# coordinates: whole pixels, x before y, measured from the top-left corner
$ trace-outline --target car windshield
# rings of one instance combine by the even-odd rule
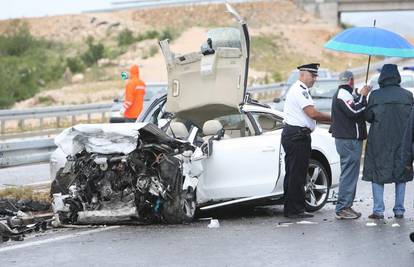
[[[338,87],[338,80],[321,80],[319,81],[317,80],[312,88],[310,88],[310,93],[313,98],[332,98],[336,91]]]
[[[400,86],[404,88],[414,88],[414,75],[403,75],[405,74],[401,75],[401,81]],[[375,89],[379,88],[378,80],[379,76],[378,74],[373,77],[372,78],[369,84],[370,85]]]

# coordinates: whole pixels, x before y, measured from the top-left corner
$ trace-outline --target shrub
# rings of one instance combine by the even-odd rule
[[[276,71],[273,71],[272,74],[272,78],[274,82],[278,82],[283,80],[283,78],[280,72]]]
[[[118,45],[121,46],[125,46],[130,45],[136,42],[136,40],[134,36],[132,31],[128,29],[124,29],[119,33],[117,37]]]
[[[68,68],[69,68],[72,73],[81,73],[85,70],[85,66],[82,61],[79,57],[75,57],[71,58],[67,58],[66,60],[66,64]]]
[[[2,37],[0,35],[0,53],[4,56],[20,56],[22,55],[31,48],[38,46],[37,42],[30,33],[28,25],[18,20],[13,20]]]
[[[39,104],[48,105],[50,105],[56,103],[56,100],[51,96],[39,96],[37,100]]]
[[[150,39],[154,39],[158,38],[160,34],[159,33],[158,31],[154,30],[150,30],[143,33],[144,34],[139,34],[136,39],[136,41],[141,41]]]
[[[96,63],[99,59],[103,58],[104,54],[104,49],[105,51],[103,44],[99,43],[95,44],[94,41],[93,37],[89,36],[87,39],[88,49],[85,53],[83,53],[81,57],[84,63],[89,67]]]
[[[167,28],[163,30],[159,37],[159,40],[162,40],[169,39],[170,41],[174,40],[177,34],[171,29],[169,28]]]
[[[14,20],[9,26],[4,35],[0,37],[0,108],[7,108],[14,104],[14,102],[26,99],[31,97],[39,91],[39,88],[49,82],[60,79],[64,71],[65,67],[64,61],[57,54],[53,54],[54,43],[35,38],[31,35],[27,25]]]

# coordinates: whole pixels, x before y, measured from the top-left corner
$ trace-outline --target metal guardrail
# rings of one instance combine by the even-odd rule
[[[51,153],[57,148],[54,142],[54,139],[49,137],[50,138],[41,138],[28,140],[14,141],[10,142],[0,143],[0,168],[7,167],[36,163],[45,162],[49,161]]]
[[[105,120],[105,113],[108,112],[112,104],[110,103],[106,103],[104,104],[91,104],[79,105],[67,106],[53,107],[37,108],[17,110],[0,110],[0,133],[3,134],[6,132],[6,121],[18,121],[18,126],[20,129],[24,129],[24,121],[30,119],[39,119],[39,128],[42,129],[43,127],[44,119],[53,117],[56,118],[56,127],[59,128],[61,123],[60,121],[62,117],[72,116],[72,124],[76,124],[76,116],[81,115],[87,115],[88,122],[92,121],[91,120],[91,115],[93,114],[102,113],[101,117],[102,121]]]
[[[24,128],[24,124],[25,120],[34,119],[39,119],[39,128],[43,129],[44,118],[56,118],[56,128],[60,128],[61,124],[61,118],[68,117],[72,117],[71,123],[72,125],[76,124],[76,116],[83,115],[87,115],[87,122],[90,123],[92,114],[101,114],[101,120],[103,123],[106,119],[106,113],[110,112],[110,109],[113,103],[104,103],[100,104],[88,104],[64,106],[36,108],[16,110],[15,109],[7,110],[0,110],[0,134],[4,134],[6,131],[6,121],[18,121],[18,126],[22,131]],[[166,86],[166,83],[148,83],[146,88]]]
[[[0,133],[4,135],[6,126],[6,121],[19,121],[19,127],[23,129],[24,121],[30,119],[39,119],[39,128],[43,128],[43,119],[52,117],[56,118],[58,129],[60,125],[60,118],[65,117],[72,116],[72,124],[76,124],[75,116],[82,115],[88,115],[88,123],[92,119],[90,118],[91,114],[96,114],[101,113],[103,121],[105,118],[105,113],[109,112],[113,103],[104,103],[102,104],[92,104],[76,105],[53,107],[36,108],[16,110],[15,109],[7,110],[0,110]],[[274,84],[255,86],[248,89],[248,91],[257,95],[259,99],[261,99],[260,94],[264,95],[265,92],[281,90],[283,83]],[[146,87],[156,87],[167,85],[164,83],[149,83]]]

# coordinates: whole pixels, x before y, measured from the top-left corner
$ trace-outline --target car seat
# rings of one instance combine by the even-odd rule
[[[180,122],[171,122],[166,132],[168,135],[178,139],[185,140],[188,138],[189,134],[189,133],[184,123]]]
[[[226,134],[224,134],[223,127],[219,120],[209,120],[205,122],[203,126],[203,133],[204,135],[203,140],[206,141],[212,137],[212,136],[217,135],[221,136],[223,139],[227,139],[231,137]]]

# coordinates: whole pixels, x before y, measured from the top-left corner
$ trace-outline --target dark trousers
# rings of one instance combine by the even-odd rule
[[[285,167],[284,190],[284,216],[301,213],[305,211],[305,192],[304,188],[306,181],[307,172],[311,153],[311,143],[310,130],[300,127],[288,125],[284,127],[282,134],[282,145],[286,154],[285,157]]]

